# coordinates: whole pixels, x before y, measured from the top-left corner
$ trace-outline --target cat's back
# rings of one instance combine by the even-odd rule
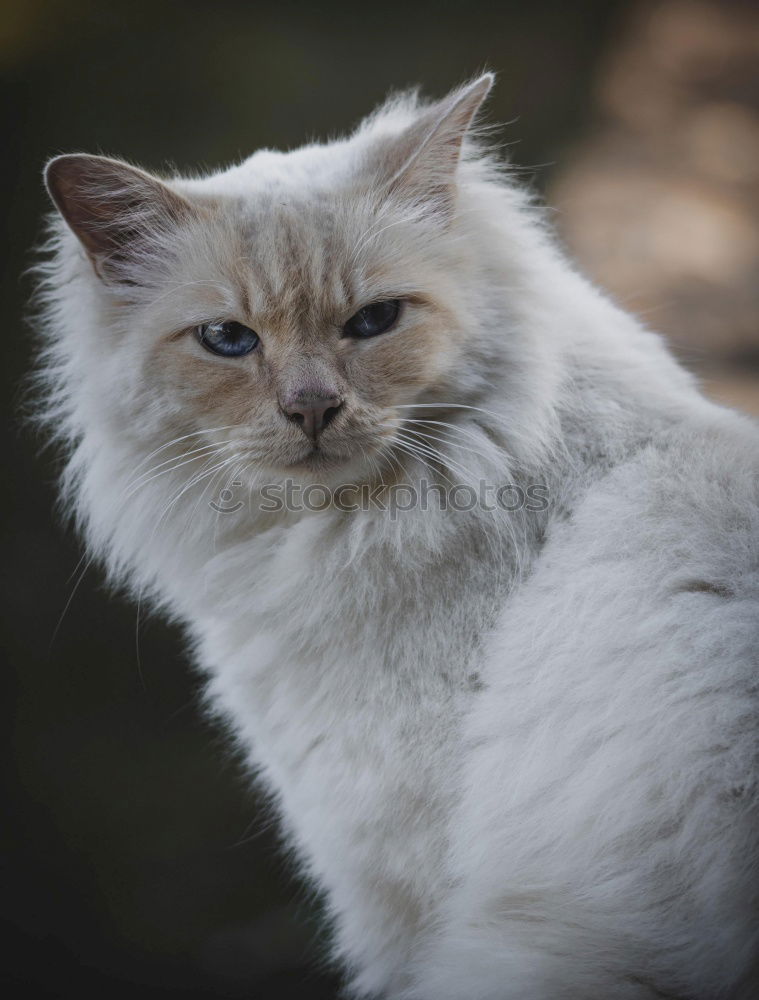
[[[741,690],[755,697],[759,679],[759,427],[749,419],[707,403],[688,419],[643,443],[627,459],[593,482],[575,508],[552,524],[531,576],[506,604],[499,629],[519,639],[525,652],[542,644],[544,657],[526,656],[550,688],[561,674],[569,685],[587,685],[607,699],[614,695],[604,684],[617,685],[624,698],[636,692],[653,711],[666,704],[670,690],[675,701],[686,699],[689,690]]]
[[[658,649],[658,669],[662,669],[668,643],[662,641],[667,628],[683,630],[695,647],[705,622],[715,617],[723,622],[711,641],[726,644],[730,626],[742,622],[754,643],[754,656],[758,656],[759,629],[759,425],[731,411],[706,403],[689,418],[642,441],[627,457],[591,483],[568,511],[559,515],[550,526],[532,573],[504,607],[501,626],[526,636],[539,622],[543,637],[560,628],[570,641],[600,649],[606,641],[631,650]],[[568,647],[555,635],[557,652]]]
[[[605,565],[617,565],[627,569],[630,588],[644,587],[650,594],[709,593],[726,598],[748,593],[759,569],[759,425],[735,412],[708,404],[664,433],[655,434],[626,460],[594,483],[571,514],[566,526],[557,525],[555,548],[570,553],[578,547],[578,567],[602,572]]]
[[[707,404],[688,421],[648,441],[625,461],[594,482],[573,511],[553,524],[530,576],[506,603],[487,650],[483,696],[468,718],[469,755],[464,787],[489,788],[488,809],[464,796],[460,826],[480,845],[483,856],[500,858],[502,878],[494,885],[491,874],[457,851],[456,867],[478,909],[510,914],[515,886],[533,885],[535,919],[565,921],[578,953],[609,934],[620,935],[620,956],[646,955],[645,964],[661,968],[662,984],[699,997],[713,995],[734,963],[736,979],[747,976],[759,929],[757,872],[759,847],[759,433],[751,421]],[[471,825],[476,814],[487,814],[488,823]],[[517,892],[512,903],[515,915],[524,902]]]

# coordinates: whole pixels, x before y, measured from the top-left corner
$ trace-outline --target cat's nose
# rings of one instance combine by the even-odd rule
[[[336,395],[332,394],[327,395],[307,393],[301,393],[285,401],[282,405],[282,410],[290,420],[298,425],[310,440],[316,443],[321,432],[334,418],[343,405],[343,401]]]

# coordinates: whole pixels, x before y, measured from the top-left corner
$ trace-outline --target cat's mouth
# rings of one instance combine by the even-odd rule
[[[313,446],[300,457],[293,462],[290,467],[296,468],[300,466],[306,466],[310,468],[322,464],[325,460],[325,454],[323,450],[317,446]]]
[[[349,460],[347,455],[327,450],[317,444],[312,446],[299,457],[287,465],[288,469],[293,471],[305,469],[310,472],[333,469],[344,464]]]
[[[367,442],[355,449],[344,445],[343,447],[325,446],[321,441],[308,448],[297,457],[287,461],[282,465],[288,474],[304,476],[313,481],[320,476],[330,483],[336,474],[345,475],[350,473],[361,477],[364,464],[369,454],[376,450],[371,444]]]

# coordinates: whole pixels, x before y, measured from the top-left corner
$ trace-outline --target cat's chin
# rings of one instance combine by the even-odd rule
[[[346,482],[352,476],[362,481],[366,473],[366,458],[331,452],[318,448],[313,448],[303,456],[282,466],[280,470],[290,477],[313,483],[319,482],[330,486],[334,481]]]

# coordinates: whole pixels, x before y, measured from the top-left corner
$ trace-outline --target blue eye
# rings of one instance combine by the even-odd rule
[[[236,321],[228,321],[205,324],[197,327],[195,333],[202,346],[212,353],[228,357],[239,357],[250,353],[259,345],[259,337],[254,331]]]
[[[397,299],[392,299],[369,304],[363,307],[345,324],[343,331],[345,336],[357,338],[370,338],[388,331],[396,322],[401,310],[401,302]]]

